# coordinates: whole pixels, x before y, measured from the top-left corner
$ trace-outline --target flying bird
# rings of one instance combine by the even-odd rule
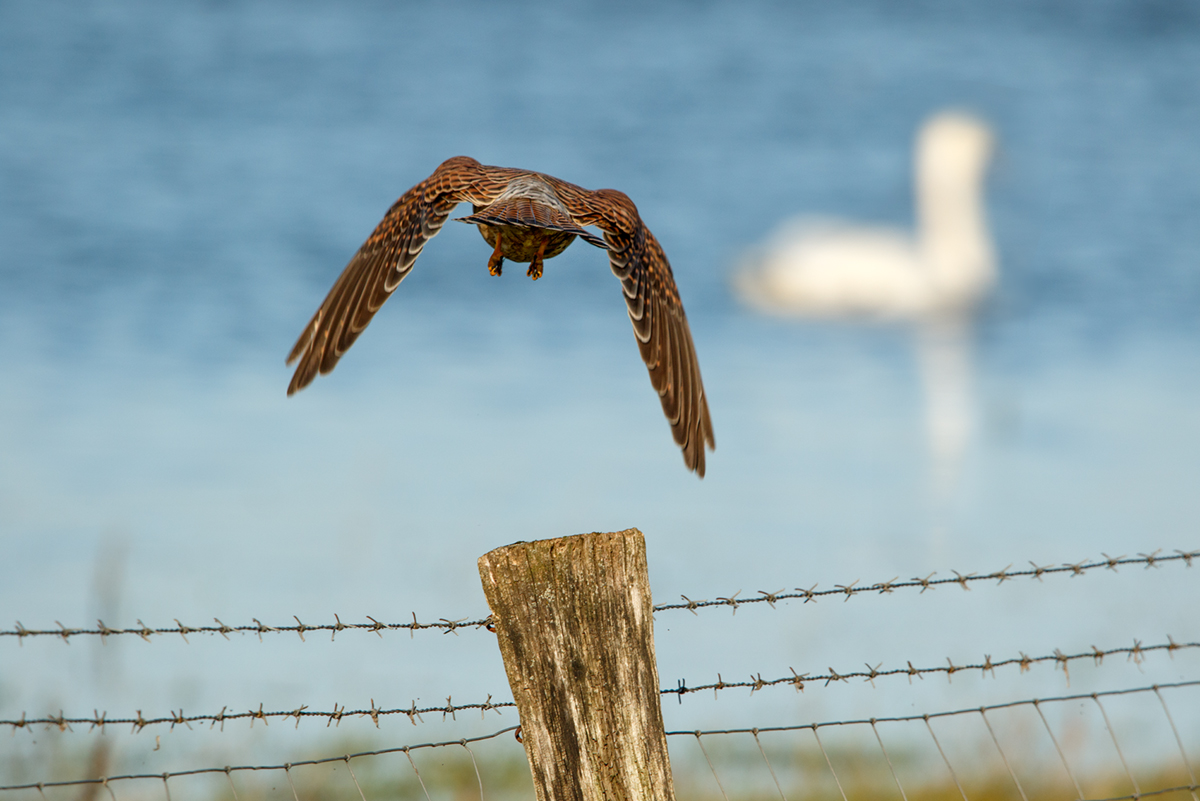
[[[796,219],[782,225],[768,245],[750,253],[734,277],[735,289],[750,304],[765,311],[785,315],[823,317],[854,316],[915,321],[950,314],[969,314],[996,282],[996,258],[984,207],[984,178],[994,147],[994,134],[984,122],[961,112],[941,112],[928,119],[919,133],[915,156],[917,228],[912,232],[846,222]]]
[[[782,225],[766,244],[747,254],[734,277],[734,287],[743,300],[760,310],[779,315],[816,318],[864,318],[912,323],[926,397],[926,426],[932,461],[934,498],[942,508],[954,489],[974,427],[975,405],[972,389],[971,317],[997,281],[998,263],[985,208],[985,179],[996,145],[996,135],[986,122],[963,112],[947,110],[933,114],[921,125],[914,151],[915,227],[907,230],[843,221],[796,218]]]
[[[563,252],[576,237],[608,252],[611,270],[619,279],[639,350],[688,469],[705,476],[705,449],[716,445],[692,337],[668,260],[660,244],[643,223],[632,200],[615,189],[588,190],[549,175],[524,170],[482,165],[470,157],[458,156],[445,161],[429,177],[401,195],[347,265],[289,353],[287,364],[299,361],[287,391],[289,396],[309,385],[319,373],[329,373],[408,273],[427,241],[437,234],[459,202],[471,202],[474,213],[458,220],[475,225],[493,250],[487,264],[490,275],[500,276],[505,259],[530,265],[526,275],[535,280],[542,275],[545,261]],[[585,225],[599,228],[603,238],[585,229]]]

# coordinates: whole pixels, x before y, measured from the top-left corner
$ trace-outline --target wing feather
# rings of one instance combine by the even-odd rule
[[[653,388],[659,394],[663,412],[671,426],[674,440],[680,446],[686,466],[703,478],[705,471],[705,451],[715,449],[711,420],[693,340],[668,260],[659,243],[642,221],[633,202],[621,192],[606,189],[592,192],[547,176],[578,224],[600,227],[609,246],[610,268],[620,281],[636,340]]]
[[[333,370],[341,356],[349,349],[390,295],[408,274],[426,242],[438,233],[454,207],[462,200],[486,198],[498,194],[497,180],[490,180],[489,169],[469,157],[455,157],[441,164],[431,176],[409,190],[395,202],[370,236],[351,259],[298,339],[287,359],[288,364],[299,361],[288,389],[289,396],[308,385],[316,376]]]

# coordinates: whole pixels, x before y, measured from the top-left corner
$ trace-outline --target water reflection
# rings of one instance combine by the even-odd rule
[[[915,232],[848,222],[801,217],[785,222],[763,248],[747,255],[734,277],[734,285],[741,298],[762,311],[793,316],[899,320],[912,325],[924,389],[932,493],[939,508],[949,501],[974,424],[974,402],[972,396],[971,318],[977,306],[996,282],[996,258],[984,205],[984,178],[996,139],[986,123],[967,114],[945,111],[928,118],[919,132],[914,158],[916,217]]]

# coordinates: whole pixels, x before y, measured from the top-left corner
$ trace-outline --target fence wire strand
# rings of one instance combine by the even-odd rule
[[[360,796],[361,801],[367,801],[364,793],[351,767],[349,754],[345,758],[347,770]]]
[[[1133,775],[1125,758],[1117,738],[1106,711],[1097,694],[1093,694],[1092,699],[1096,704],[1100,711],[1104,721],[1107,730],[1110,736],[1122,766],[1133,788],[1135,795],[1140,795],[1140,791],[1138,783]]]
[[[1190,785],[1184,785],[1158,789],[1159,790],[1141,792],[1139,794],[1105,798],[1101,799],[1091,799],[1088,801],[1137,801],[1142,798],[1182,792],[1185,791],[1190,791],[1194,794],[1198,787],[1194,783]]]
[[[963,801],[968,801],[967,797],[958,777],[944,751],[936,735],[933,730],[928,717],[924,717],[924,722],[942,759],[945,764],[954,783]]]
[[[291,777],[290,772],[291,764],[285,764],[284,767],[285,776],[293,795],[294,801],[299,801],[298,795]],[[165,776],[164,778],[164,785],[165,783]],[[168,797],[168,801],[169,801],[169,794]]]
[[[222,732],[226,722],[248,720],[252,727],[256,720],[268,725],[270,720],[295,718],[297,729],[302,718],[325,718],[327,727],[331,725],[338,726],[344,718],[370,718],[378,729],[379,718],[399,715],[406,716],[415,727],[418,720],[424,722],[423,714],[441,714],[443,721],[448,714],[453,718],[459,711],[480,711],[482,720],[487,711],[496,711],[517,707],[514,701],[493,702],[489,694],[487,701],[455,705],[449,696],[445,705],[418,708],[414,702],[408,708],[391,708],[375,707],[373,700],[369,709],[348,710],[335,704],[333,712],[309,710],[307,704],[291,711],[264,711],[262,703],[257,710],[252,709],[245,712],[227,712],[225,707],[217,714],[184,715],[182,709],[167,716],[145,718],[138,709],[136,717],[109,718],[106,713],[94,712],[93,717],[67,717],[63,714],[30,719],[24,712],[19,720],[0,720],[0,726],[7,725],[14,730],[41,725],[62,731],[71,730],[73,725],[84,725],[104,731],[109,725],[130,725],[134,734],[149,726],[169,725],[172,730],[179,725],[190,727],[192,723],[209,724],[210,728],[219,726]]]
[[[825,674],[798,674],[792,669],[792,675],[773,679],[763,679],[760,673],[745,681],[724,681],[718,673],[718,682],[690,687],[682,680],[678,687],[661,689],[662,695],[677,694],[681,696],[696,692],[748,688],[753,692],[772,686],[789,685],[801,692],[807,684],[818,683],[825,687],[834,682],[860,678],[871,683],[878,678],[895,676],[920,677],[940,674],[950,678],[956,673],[979,670],[983,676],[994,672],[995,668],[1018,666],[1023,674],[1036,664],[1052,663],[1069,678],[1068,663],[1091,658],[1097,666],[1108,656],[1124,655],[1130,660],[1140,664],[1148,653],[1165,651],[1171,654],[1179,650],[1200,648],[1200,642],[1179,643],[1169,636],[1166,643],[1147,646],[1136,639],[1133,645],[1102,650],[1093,646],[1091,651],[1067,654],[1058,649],[1052,654],[1032,658],[1022,652],[1020,656],[996,661],[986,654],[983,662],[957,665],[947,658],[947,665],[919,668],[908,662],[906,667],[881,670],[879,666],[866,665],[866,670],[850,671],[842,673],[829,666]]]
[[[480,801],[484,801],[484,795],[482,779],[476,759],[473,751],[464,741],[462,744],[470,756],[473,768],[478,782],[480,797]]]
[[[1164,699],[1157,686],[1154,690],[1155,694],[1160,702],[1180,751],[1181,757],[1189,778],[1192,789],[1191,794],[1194,801],[1200,801],[1200,797],[1198,797],[1196,791],[1197,780],[1193,770],[1177,728]]]
[[[368,623],[343,623],[335,613],[335,623],[305,624],[295,615],[296,623],[274,626],[265,624],[256,618],[252,618],[253,624],[229,625],[214,617],[215,625],[187,626],[176,617],[174,627],[150,627],[138,619],[136,627],[111,628],[98,619],[96,627],[68,627],[57,620],[58,629],[27,629],[18,620],[14,629],[0,630],[0,637],[14,637],[21,641],[33,637],[51,637],[60,638],[69,643],[71,636],[99,636],[104,641],[110,636],[135,635],[150,643],[153,636],[178,635],[188,644],[188,634],[220,635],[229,641],[229,634],[256,634],[261,642],[264,634],[281,633],[293,633],[298,635],[301,641],[306,641],[305,634],[315,632],[330,632],[332,642],[341,631],[366,631],[382,636],[383,632],[402,631],[441,630],[443,634],[456,633],[461,629],[474,630],[490,628],[493,618],[470,619],[464,618],[455,620],[440,618],[437,622],[419,623],[414,612],[412,622],[386,623],[367,615]]]
[[[876,725],[876,719],[872,718],[869,722],[872,730],[884,756],[887,765],[903,801],[908,801],[907,796],[884,745]]]
[[[293,710],[265,711],[262,706],[242,712],[228,712],[225,707],[217,714],[185,715],[181,709],[164,716],[145,718],[139,709],[134,717],[114,717],[95,711],[91,717],[68,717],[63,713],[30,718],[26,712],[18,719],[0,719],[0,726],[8,726],[13,730],[44,726],[65,731],[76,725],[84,725],[104,731],[108,725],[129,725],[134,733],[153,725],[189,726],[193,723],[224,727],[225,722],[248,720],[252,727],[256,720],[268,725],[271,720],[295,718],[297,729],[302,718],[326,719],[326,726],[337,725],[345,718],[370,718],[378,729],[380,718],[405,715],[414,726],[427,714],[440,714],[443,718],[464,711],[479,711],[482,719],[488,712],[516,708],[514,701],[493,702],[490,694],[484,702],[454,704],[450,695],[444,705],[417,708],[415,701],[408,707],[392,708],[376,707],[372,698],[370,708],[350,710],[335,704],[333,711],[311,710],[305,705]],[[831,667],[826,674],[798,674],[772,679],[763,679],[760,672],[746,681],[724,681],[719,674],[717,683],[688,687],[682,680],[677,687],[660,689],[660,694],[681,696],[697,692],[748,689],[753,693],[768,687],[791,686],[802,692],[810,683],[826,687],[837,681],[846,682],[859,678],[869,682],[882,677],[906,676],[910,679],[930,675],[945,675],[949,680],[958,672],[979,670],[984,677],[998,668],[1018,666],[1023,674],[1033,665],[1051,663],[1069,679],[1068,666],[1073,661],[1090,659],[1099,666],[1107,656],[1122,655],[1139,664],[1151,653],[1166,652],[1172,655],[1178,650],[1200,649],[1200,642],[1178,643],[1168,636],[1166,643],[1145,646],[1137,639],[1133,645],[1068,654],[1057,648],[1053,654],[1031,657],[1023,653],[1018,657],[995,661],[988,654],[982,663],[955,665],[948,659],[948,665],[917,668],[909,661],[906,667],[885,670],[867,665],[868,670],[839,673]]]
[[[701,732],[697,731],[694,734],[698,745],[711,771],[720,792],[725,801],[729,801],[729,798],[720,780],[715,767],[703,745]]]
[[[991,738],[995,745],[1005,767],[1008,771],[1023,801],[1030,801],[1024,790],[1016,774],[1008,760],[990,723],[987,718],[985,709],[981,707],[979,711]]]
[[[1064,753],[1054,735],[1052,730],[1039,705],[1039,701],[1035,699],[1032,703],[1040,718],[1059,756],[1063,766],[1067,774],[1074,786],[1077,794],[1078,801],[1083,801],[1083,792],[1069,765]]]
[[[848,801],[848,799],[828,754],[824,748],[819,736],[817,724],[812,724],[811,729],[819,748],[834,779],[836,785],[843,801]]]
[[[291,762],[277,765],[251,765],[197,768],[157,774],[127,774],[89,779],[38,782],[8,785],[0,785],[0,791],[35,789],[43,792],[44,788],[101,784],[127,780],[162,779],[205,774],[224,773],[229,777],[233,772],[248,771],[272,771],[289,770],[294,767],[326,764],[344,761],[348,764],[350,759],[399,753],[408,753],[413,750],[457,746],[494,739],[504,734],[517,730],[519,726],[513,725],[489,734],[450,741],[425,743],[358,752],[352,754]]]
[[[427,801],[432,801],[424,782],[409,749],[405,748],[403,750],[418,780]]]
[[[753,732],[756,745],[762,756],[774,783],[781,797],[782,801],[788,801],[784,793],[776,775],[764,749],[763,748],[759,739],[757,729]]]
[[[1174,555],[1160,556],[1162,548],[1148,554],[1143,553],[1135,557],[1111,557],[1104,553],[1104,559],[1041,566],[1031,561],[1029,569],[1012,570],[1010,565],[1001,570],[985,574],[971,573],[965,575],[953,569],[954,577],[934,578],[937,572],[903,581],[896,577],[891,580],[858,587],[859,581],[836,585],[832,589],[818,590],[816,584],[807,589],[797,587],[792,591],[780,590],[773,592],[758,590],[759,597],[737,598],[741,590],[728,597],[696,601],[682,595],[683,603],[661,604],[654,607],[655,612],[684,609],[695,612],[699,608],[732,607],[734,614],[741,605],[766,603],[773,607],[777,601],[799,599],[807,603],[829,596],[844,597],[845,601],[859,594],[889,594],[898,589],[920,588],[921,593],[945,585],[958,585],[965,590],[970,590],[970,583],[995,580],[999,584],[1018,578],[1027,577],[1039,580],[1048,575],[1067,574],[1074,577],[1099,569],[1108,569],[1116,572],[1119,566],[1140,564],[1148,568],[1171,562],[1182,562],[1190,568],[1194,559],[1200,559],[1200,550],[1190,551],[1175,550]]]
[[[1056,565],[1039,565],[1030,561],[1031,568],[1013,570],[1011,564],[1003,569],[984,574],[975,572],[964,574],[952,569],[953,577],[935,578],[937,572],[903,581],[898,578],[862,586],[858,580],[819,591],[816,583],[808,588],[770,592],[759,590],[757,597],[739,598],[741,590],[729,596],[708,600],[693,600],[682,594],[683,603],[656,604],[654,612],[729,607],[735,613],[742,605],[766,603],[773,608],[778,601],[801,600],[806,604],[830,596],[849,598],[863,594],[890,594],[899,589],[920,589],[921,593],[946,585],[957,585],[968,591],[972,583],[986,581],[1003,582],[1027,577],[1041,581],[1046,576],[1061,575],[1080,576],[1095,570],[1106,569],[1115,572],[1120,566],[1141,565],[1148,569],[1177,561],[1191,567],[1193,559],[1200,559],[1200,550],[1188,551],[1175,549],[1172,555],[1161,556],[1162,548],[1150,553],[1140,553],[1135,557],[1103,555],[1103,559]],[[383,632],[437,630],[445,634],[466,630],[492,629],[492,616],[474,619],[439,618],[436,622],[421,623],[414,612],[412,622],[386,623],[367,615],[368,623],[343,623],[335,613],[333,623],[306,624],[294,615],[295,624],[269,625],[251,617],[253,624],[227,625],[214,616],[214,625],[188,626],[175,617],[176,626],[150,627],[138,618],[136,627],[108,627],[99,619],[95,627],[69,627],[56,620],[57,628],[28,629],[18,620],[14,629],[0,629],[0,638],[15,638],[22,643],[26,638],[45,637],[61,638],[65,643],[78,636],[98,636],[105,640],[110,636],[135,635],[148,642],[155,636],[178,635],[187,643],[189,634],[220,635],[228,640],[230,634],[255,634],[261,641],[264,634],[297,634],[303,642],[307,633],[329,632],[333,641],[341,631],[365,631],[382,636]]]
[[[295,718],[297,729],[302,718],[324,718],[327,726],[338,725],[345,718],[370,718],[378,729],[380,718],[405,715],[414,726],[426,714],[440,714],[443,718],[464,711],[479,711],[482,719],[488,712],[516,708],[514,701],[493,702],[490,694],[484,702],[454,704],[450,695],[444,705],[417,708],[415,701],[407,708],[376,707],[372,698],[370,708],[350,710],[335,704],[333,711],[311,710],[305,705],[293,710],[265,711],[262,706],[242,712],[228,712],[225,707],[217,714],[185,715],[182,709],[165,716],[145,718],[139,709],[135,717],[108,717],[106,713],[94,712],[92,717],[67,717],[62,711],[56,716],[29,717],[26,712],[18,719],[0,720],[0,726],[8,726],[13,730],[42,726],[66,731],[77,725],[84,725],[104,731],[108,725],[129,725],[134,733],[153,725],[189,726],[193,723],[224,727],[225,722],[248,720],[252,727],[256,720],[268,725],[271,720]],[[982,663],[955,665],[948,659],[948,665],[917,668],[909,661],[906,667],[885,670],[867,665],[868,671],[839,672],[830,667],[827,674],[798,674],[772,679],[762,679],[761,672],[746,681],[724,681],[718,673],[718,683],[688,687],[682,680],[677,687],[660,689],[660,695],[683,695],[704,691],[719,691],[748,688],[753,693],[768,687],[791,686],[800,692],[810,683],[826,687],[837,681],[846,682],[859,678],[869,682],[882,677],[906,676],[910,679],[930,675],[944,675],[950,680],[955,673],[978,670],[985,677],[997,668],[1016,666],[1024,673],[1033,665],[1051,663],[1069,679],[1068,666],[1073,661],[1090,659],[1099,666],[1107,656],[1123,655],[1139,665],[1150,653],[1165,652],[1172,655],[1179,650],[1200,649],[1200,642],[1178,643],[1168,636],[1168,642],[1147,646],[1136,639],[1133,645],[1100,650],[1094,646],[1091,651],[1068,654],[1057,648],[1053,654],[1031,657],[1023,653],[1018,657],[995,661],[988,654]]]
[[[227,766],[224,771],[234,799],[234,801],[240,801],[236,788],[233,782],[231,773],[229,768]],[[107,779],[105,779],[105,786],[107,786]],[[365,796],[362,801],[366,801]],[[347,757],[347,765],[349,764]]]

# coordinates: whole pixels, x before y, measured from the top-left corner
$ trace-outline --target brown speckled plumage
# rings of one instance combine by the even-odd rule
[[[559,254],[577,237],[608,251],[611,270],[620,280],[637,344],[687,467],[705,476],[705,448],[715,447],[710,417],[691,334],[668,260],[656,239],[643,224],[633,202],[621,192],[609,189],[591,191],[541,173],[483,165],[469,157],[455,157],[441,164],[432,175],[405,193],[390,209],[341,274],[290,352],[287,362],[299,361],[288,389],[289,395],[309,385],[318,373],[329,373],[411,269],[424,244],[437,233],[459,202],[472,203],[474,213],[462,220],[477,225],[494,251],[488,267],[497,275],[504,258],[530,263],[529,276],[540,277],[543,260]],[[594,226],[603,233],[603,240],[583,227]]]

